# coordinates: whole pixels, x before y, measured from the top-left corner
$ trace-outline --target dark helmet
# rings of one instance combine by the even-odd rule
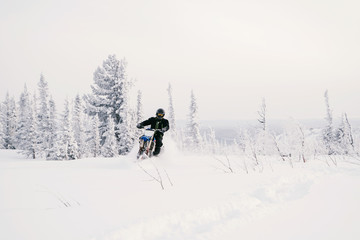
[[[159,108],[156,112],[156,117],[159,118],[163,118],[165,115],[165,111],[161,108]]]

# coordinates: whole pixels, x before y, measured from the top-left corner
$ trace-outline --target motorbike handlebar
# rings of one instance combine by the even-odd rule
[[[156,132],[156,131],[160,131],[161,133],[161,130],[159,129],[154,129],[148,128],[144,130],[146,130]]]

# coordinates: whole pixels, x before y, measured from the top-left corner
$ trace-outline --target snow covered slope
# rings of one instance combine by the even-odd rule
[[[111,158],[86,159],[71,161],[52,161],[24,159],[14,151],[0,150],[0,240],[79,240],[88,239],[95,240],[152,239],[288,239],[360,239],[360,230],[358,221],[360,214],[360,166],[339,161],[338,166],[328,165],[321,161],[314,161],[306,163],[296,163],[292,169],[288,163],[269,158],[273,167],[265,166],[262,172],[251,170],[247,174],[235,162],[241,162],[241,158],[231,157],[235,173],[224,173],[222,164],[212,156],[184,156],[171,149],[160,157],[136,163],[134,155]]]

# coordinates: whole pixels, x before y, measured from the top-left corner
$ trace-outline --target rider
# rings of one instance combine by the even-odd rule
[[[169,124],[168,120],[164,118],[165,114],[165,111],[161,108],[159,108],[156,112],[156,117],[152,117],[138,124],[137,123],[137,128],[143,128],[144,126],[151,125],[151,129],[158,130],[154,132],[154,136],[156,140],[155,149],[153,153],[154,157],[160,153],[161,148],[163,144],[162,141],[164,133],[165,132],[169,130]]]

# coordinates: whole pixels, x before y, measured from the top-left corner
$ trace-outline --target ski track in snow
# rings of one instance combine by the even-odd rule
[[[350,180],[345,180],[345,184],[339,183],[340,179],[331,177],[320,184],[314,183],[314,179],[300,177],[296,179],[282,178],[277,182],[257,188],[250,194],[240,194],[220,203],[195,209],[175,212],[154,217],[122,227],[101,237],[94,238],[93,240],[119,240],[123,239],[134,240],[146,239],[151,240],[160,239],[164,240],[189,239],[199,240],[208,239],[239,239],[239,236],[249,239],[287,239],[357,239],[360,235],[356,222],[348,223],[349,213],[345,212],[345,216],[336,214],[332,220],[334,229],[338,229],[339,225],[345,221],[348,225],[343,228],[349,230],[348,234],[327,228],[326,223],[324,229],[312,230],[313,225],[317,227],[321,224],[312,222],[311,217],[326,222],[320,215],[329,211],[341,201],[342,195],[335,199],[331,199],[333,195],[332,191],[325,191],[325,195],[330,199],[305,198],[313,188],[320,193],[332,180],[334,184],[340,184],[340,188],[347,187],[352,184]],[[303,211],[295,208],[303,208],[304,201],[310,209],[304,209],[307,213],[300,212],[300,215],[311,219],[287,219],[287,211]],[[273,228],[276,232],[271,231],[268,236],[254,233],[262,231],[263,226],[270,225],[272,220],[279,221],[277,228]],[[350,218],[357,218],[360,213],[359,208],[351,210]],[[353,207],[360,199],[360,192],[358,188],[352,203]],[[296,234],[299,227],[292,228],[303,225],[307,226],[312,235],[307,233],[306,229]],[[314,212],[312,204],[321,211],[319,215]],[[360,187],[358,178],[355,186]],[[295,224],[288,224],[291,220]],[[257,227],[255,223],[262,223]],[[321,177],[315,174],[314,178]],[[266,227],[264,232],[270,230]],[[345,192],[345,196],[350,192]],[[344,208],[340,205],[340,209]]]
[[[233,196],[228,200],[217,204],[196,209],[183,211],[162,215],[124,227],[105,236],[93,239],[109,240],[132,239],[130,240],[153,239],[220,239],[227,232],[236,230],[243,223],[249,222],[261,218],[265,215],[271,214],[282,208],[281,204],[290,200],[295,200],[303,197],[308,192],[312,182],[311,180],[301,182],[297,181],[293,182],[285,181],[282,178],[282,182],[273,186],[261,187],[255,190],[252,194],[248,195]]]
[[[240,226],[244,223],[250,222],[256,219],[260,219],[265,216],[273,213],[282,208],[282,204],[302,198],[308,193],[313,183],[312,177],[304,176],[301,174],[297,176],[281,177],[266,184],[262,184],[258,187],[248,190],[248,194],[239,192],[233,193],[226,199],[211,205],[205,206],[198,208],[174,212],[157,216],[125,226],[104,236],[95,238],[97,240],[114,240],[127,239],[132,240],[151,239],[220,239],[226,232],[233,231],[237,231],[241,232]]]

